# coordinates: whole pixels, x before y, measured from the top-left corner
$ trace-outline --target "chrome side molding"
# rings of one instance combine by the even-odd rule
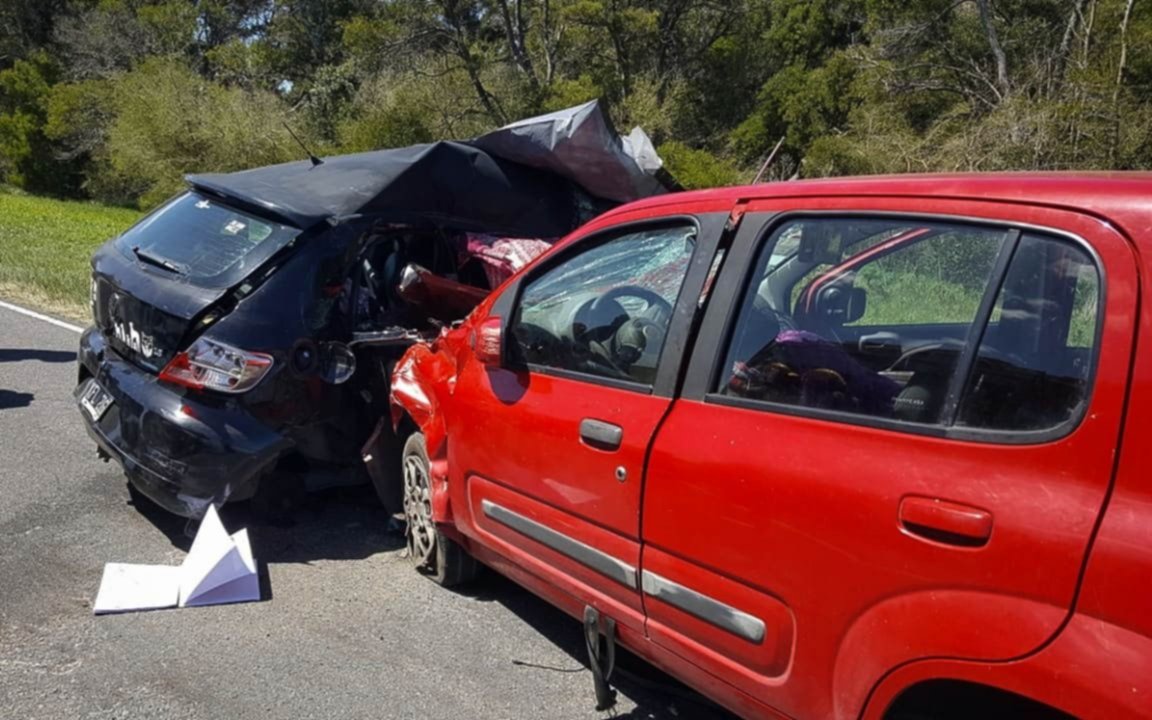
[[[637,573],[635,567],[584,543],[572,538],[511,510],[485,499],[481,501],[481,508],[484,515],[501,524],[560,553],[581,564],[633,590],[637,589]]]
[[[644,593],[755,644],[760,644],[765,640],[766,628],[763,620],[649,571],[645,569],[642,573],[642,588]]]
[[[610,555],[484,498],[480,503],[483,514],[494,521],[571,559],[630,589],[638,589],[636,568]],[[766,626],[763,620],[645,569],[640,575],[639,587],[646,594],[662,601],[754,644],[762,644],[766,635]]]

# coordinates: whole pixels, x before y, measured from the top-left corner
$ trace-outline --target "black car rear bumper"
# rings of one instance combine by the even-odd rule
[[[210,502],[246,499],[254,493],[262,475],[272,468],[291,442],[253,418],[236,398],[205,397],[159,382],[156,377],[132,364],[107,347],[97,328],[90,328],[81,336],[79,358],[83,378],[75,392],[77,399],[91,380],[98,382],[114,401],[98,421],[93,421],[88,412],[80,410],[91,438],[122,465],[129,479],[137,489],[169,511],[187,517],[201,517]]]

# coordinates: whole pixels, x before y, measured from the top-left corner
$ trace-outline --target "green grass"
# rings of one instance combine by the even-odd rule
[[[141,216],[138,211],[89,203],[54,200],[0,190],[0,295],[18,302],[24,302],[75,319],[87,319],[87,309],[91,255],[98,246],[134,223]]]

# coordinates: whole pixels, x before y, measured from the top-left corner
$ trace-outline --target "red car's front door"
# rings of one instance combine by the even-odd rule
[[[1050,209],[943,200],[810,198],[751,203],[711,300],[682,391],[654,443],[645,486],[641,580],[651,641],[785,713],[798,717],[855,718],[875,681],[903,662],[926,657],[1009,659],[1032,651],[1057,632],[1069,610],[1092,531],[1107,492],[1117,442],[1137,303],[1133,256],[1125,240],[1107,225],[1082,215]]]
[[[508,562],[509,571],[523,570],[558,591],[549,596],[571,612],[589,603],[618,622],[623,632],[643,632],[643,616],[639,595],[639,530],[643,469],[650,441],[669,407],[683,344],[726,214],[712,212],[657,219],[624,216],[570,244],[532,269],[495,304],[503,318],[504,362],[500,368],[465,362],[453,396],[449,445],[450,489],[455,524],[471,541]]]

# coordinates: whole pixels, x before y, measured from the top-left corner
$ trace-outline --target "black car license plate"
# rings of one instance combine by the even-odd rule
[[[80,397],[79,404],[94,422],[98,422],[113,403],[113,397],[94,380],[89,380],[87,385]]]

